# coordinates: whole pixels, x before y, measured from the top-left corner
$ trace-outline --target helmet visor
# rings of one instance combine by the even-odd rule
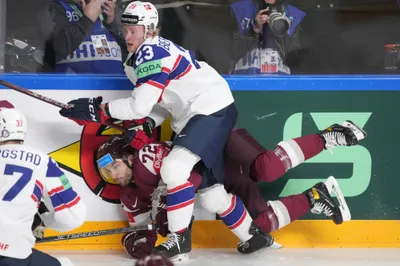
[[[123,168],[124,162],[120,159],[113,159],[111,155],[110,154],[106,154],[106,155],[102,157],[97,160],[97,164],[101,174],[106,181],[114,181],[113,184],[116,180],[114,178],[122,175],[124,170]]]

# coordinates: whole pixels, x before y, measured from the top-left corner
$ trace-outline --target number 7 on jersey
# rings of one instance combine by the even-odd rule
[[[31,180],[32,174],[32,170],[28,168],[16,165],[11,164],[7,164],[6,166],[5,164],[4,174],[4,178],[10,178],[11,176],[15,176],[15,174],[21,174],[20,178],[17,181],[4,195],[2,199],[2,201],[12,201],[23,189],[29,182]]]

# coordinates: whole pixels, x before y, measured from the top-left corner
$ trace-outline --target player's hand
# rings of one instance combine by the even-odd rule
[[[85,0],[79,0],[80,3],[82,7],[83,12],[87,18],[88,17],[91,21],[95,22],[98,18],[101,12],[101,0],[92,0],[88,3],[86,4]]]
[[[39,214],[40,213],[36,213],[34,217],[34,221],[33,221],[31,229],[34,236],[35,236],[36,240],[41,239],[44,237],[44,231],[46,228],[43,223]]]
[[[43,238],[44,236],[44,232],[46,228],[45,226],[40,225],[38,226],[32,231],[34,232],[32,232],[34,236],[37,239],[35,240],[39,240]]]
[[[139,150],[145,145],[149,143],[153,133],[153,129],[155,125],[154,121],[150,118],[145,118],[147,119],[137,120],[133,121],[128,127],[128,130],[124,133],[124,137],[128,144],[129,142],[130,146],[138,150]]]
[[[110,24],[114,21],[115,17],[115,9],[116,5],[114,1],[112,0],[105,0],[103,4],[103,11],[106,16],[106,24]]]
[[[167,212],[166,208],[167,208],[166,200],[166,196],[160,196],[160,201],[157,208],[157,212],[155,220],[156,220],[156,232],[162,236],[165,237],[169,234],[168,223]]]
[[[269,10],[269,7],[266,8],[258,11],[254,19],[254,24],[253,29],[256,33],[260,33],[262,31],[263,27],[264,24],[268,23],[269,18],[268,14]]]
[[[122,238],[122,243],[126,252],[134,259],[140,259],[145,257],[151,254],[152,250],[155,246],[157,238],[157,233],[153,230],[147,230],[145,231],[134,232],[126,233]]]
[[[69,108],[62,108],[59,112],[61,116],[71,119],[79,125],[85,125],[93,122],[102,123],[104,124],[109,117],[102,111],[100,105],[102,101],[102,97],[100,96],[96,98],[81,98],[68,102]]]

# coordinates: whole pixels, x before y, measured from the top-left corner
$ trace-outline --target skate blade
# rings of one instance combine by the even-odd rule
[[[170,258],[171,262],[179,264],[179,263],[183,263],[189,260],[189,257],[187,253],[183,254],[179,254],[175,256]]]
[[[283,246],[282,245],[274,241],[274,243],[270,246],[267,248],[270,249],[274,250],[281,249]]]
[[[337,181],[336,180],[333,176],[331,176],[324,182],[329,192],[330,193],[334,192],[333,193],[336,197],[339,203],[339,208],[342,215],[343,222],[345,222],[351,220],[351,213],[349,208]]]
[[[342,126],[349,128],[353,131],[358,141],[359,141],[365,138],[367,135],[366,131],[365,131],[353,122],[349,120],[346,120],[346,121],[342,123]]]

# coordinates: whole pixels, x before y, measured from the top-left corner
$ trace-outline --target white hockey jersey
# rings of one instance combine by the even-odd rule
[[[109,101],[109,111],[112,117],[124,120],[140,119],[149,116],[156,121],[156,125],[160,125],[171,113],[172,116],[171,127],[178,135],[190,118],[198,114],[208,115],[220,110],[234,102],[233,97],[228,84],[224,78],[205,62],[198,62],[194,57],[193,53],[164,38],[156,36],[148,39],[140,46],[135,54],[130,53],[125,64],[125,73],[135,86],[130,98]]]
[[[42,198],[49,211],[41,215],[42,220],[47,227],[63,232],[71,230],[78,227],[84,222],[86,215],[86,207],[78,195],[71,186],[65,174],[57,165],[55,161],[45,154],[20,144],[7,144],[5,145],[0,145],[0,256],[3,256],[22,259],[29,256],[35,243],[35,238],[32,233],[31,228],[35,214],[37,213],[40,202]]]

